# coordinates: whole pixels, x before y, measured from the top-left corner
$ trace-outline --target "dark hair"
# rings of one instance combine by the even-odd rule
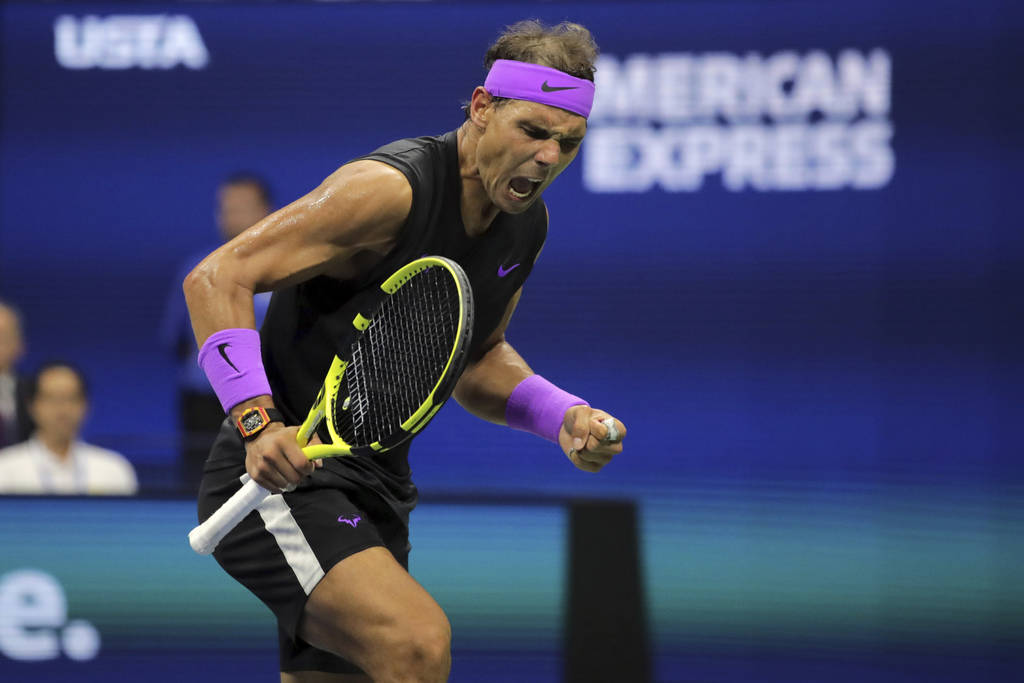
[[[90,394],[88,383],[84,374],[79,367],[69,362],[60,360],[55,360],[46,362],[39,366],[36,370],[29,378],[26,387],[26,397],[29,402],[34,401],[38,393],[39,389],[40,380],[43,374],[51,370],[60,368],[70,370],[77,378],[79,382],[83,398],[88,399]]]
[[[538,20],[531,19],[518,22],[506,27],[504,31],[486,52],[484,60],[485,71],[489,71],[496,60],[503,59],[537,64],[556,69],[575,77],[594,81],[595,64],[599,50],[589,30],[580,24],[565,21],[549,27]],[[494,101],[497,107],[507,102],[509,98],[495,97]],[[468,103],[462,107],[468,119],[469,113]]]
[[[598,48],[590,31],[580,24],[565,21],[553,26],[546,26],[538,20],[524,20],[509,26],[487,50],[484,62],[485,69],[489,70],[496,60],[503,59],[533,63],[557,69],[575,77],[593,81]]]
[[[220,186],[245,185],[250,185],[255,187],[260,197],[268,207],[273,207],[273,198],[269,183],[264,177],[256,173],[248,171],[238,171],[226,177]]]

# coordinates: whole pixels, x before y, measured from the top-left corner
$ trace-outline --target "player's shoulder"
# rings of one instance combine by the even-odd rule
[[[454,131],[443,135],[413,137],[396,140],[354,160],[350,163],[369,161],[381,163],[392,167],[399,171],[412,183],[420,183],[433,176],[444,171],[451,157],[457,156],[456,139]]]
[[[382,146],[369,153],[346,162],[335,174],[347,177],[362,174],[371,178],[377,184],[419,184],[444,162],[444,136],[424,136],[397,140]]]
[[[380,146],[365,157],[390,156],[410,158],[425,157],[433,157],[443,152],[444,146],[450,142],[451,133],[442,135],[410,137],[396,140]]]

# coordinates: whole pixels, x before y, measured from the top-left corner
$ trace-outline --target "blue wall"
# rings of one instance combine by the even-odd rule
[[[460,104],[483,79],[482,52],[504,24],[527,16],[581,21],[593,31],[602,49],[598,104],[581,156],[546,194],[552,218],[549,240],[508,335],[536,370],[620,417],[630,429],[627,452],[598,476],[583,475],[542,441],[475,421],[451,404],[413,448],[412,464],[421,489],[629,495],[642,501],[661,678],[676,681],[701,661],[726,678],[734,661],[798,662],[808,633],[862,653],[870,668],[878,651],[988,658],[1008,655],[1024,603],[1008,568],[1021,559],[1020,316],[1024,246],[1017,189],[1024,177],[1020,119],[1023,15],[1008,2],[817,2],[724,1],[720,2],[277,4],[6,4],[3,8],[3,90],[0,140],[0,294],[23,308],[30,347],[26,369],[51,356],[69,357],[87,368],[96,392],[87,437],[126,453],[148,473],[173,468],[177,445],[173,360],[158,347],[156,328],[180,261],[213,240],[213,190],[222,176],[242,167],[264,171],[282,202],[300,196],[343,162],[394,138],[443,132],[461,123]],[[938,613],[926,610],[935,595],[972,596],[977,592],[1003,606],[973,613],[974,640],[953,628],[959,596]],[[151,24],[165,40],[126,48],[110,15],[170,16]],[[813,576],[825,587],[850,571],[858,576],[838,602],[801,590]],[[862,608],[856,628],[812,628],[814,613]],[[901,594],[913,604],[904,636],[885,629],[882,617]],[[793,638],[764,639],[761,629],[788,620]],[[757,602],[785,588],[803,608]],[[934,579],[933,569],[966,557],[977,563]],[[87,14],[102,18],[106,38],[87,39]],[[711,620],[693,616],[697,594]]]

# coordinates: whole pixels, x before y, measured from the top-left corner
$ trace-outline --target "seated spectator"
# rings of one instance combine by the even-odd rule
[[[84,376],[72,365],[62,362],[54,362],[42,366],[29,381],[27,394],[28,410],[36,428],[29,440],[0,450],[0,493],[35,494],[76,494],[121,495],[136,494],[138,486],[134,469],[124,457],[112,451],[84,443],[78,436],[88,408],[88,392]]]
[[[23,354],[24,346],[19,315],[13,307],[0,300],[0,448],[23,441],[28,437],[31,427],[24,401],[24,383],[16,372],[16,364]]]

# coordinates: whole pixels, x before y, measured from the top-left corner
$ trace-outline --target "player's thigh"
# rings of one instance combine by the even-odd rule
[[[362,663],[371,658],[387,652],[389,645],[406,638],[430,638],[443,641],[450,638],[450,626],[442,609],[420,584],[399,564],[388,550],[382,547],[371,547],[348,557],[332,567],[309,596],[299,626],[300,637],[319,648],[333,651]]]

